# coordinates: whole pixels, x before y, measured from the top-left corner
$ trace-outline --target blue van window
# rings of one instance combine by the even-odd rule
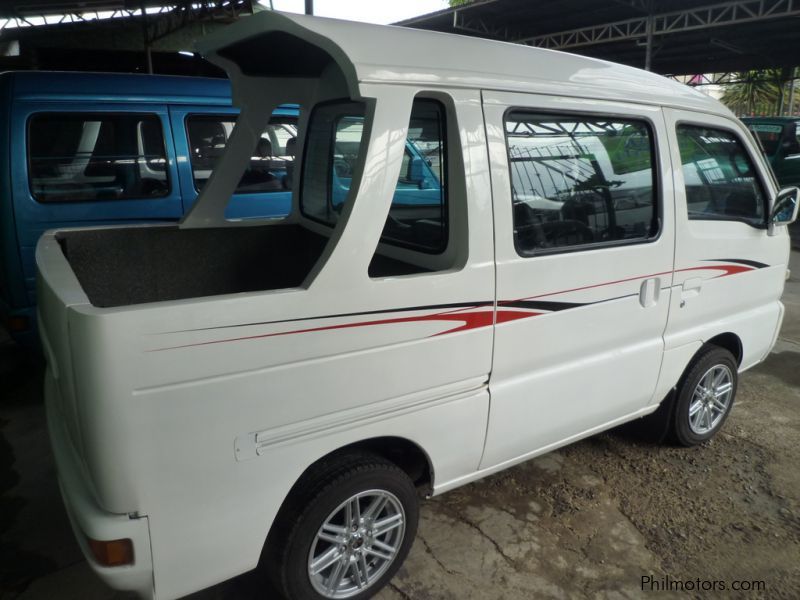
[[[235,191],[240,194],[286,191],[291,189],[297,131],[295,122],[289,120],[273,119],[262,134],[252,155],[250,163]],[[190,149],[190,155],[195,187],[199,192],[210,176],[216,163],[222,154],[235,124],[235,115],[191,115],[185,120]]]
[[[445,178],[444,109],[438,101],[417,98],[413,104],[403,159],[390,210],[381,237],[381,242],[430,253],[442,253],[447,246],[448,224]],[[362,105],[355,103],[318,106],[311,117],[301,200],[301,208],[306,216],[330,225],[334,224],[348,198],[353,175],[363,148],[364,114]],[[319,176],[322,169],[327,169],[328,177]]]
[[[331,226],[335,225],[343,206],[348,199],[352,178],[364,147],[362,143],[365,104],[357,102],[326,102],[315,107],[310,118],[304,153],[300,205],[301,211],[306,217]]]
[[[144,199],[168,196],[170,189],[161,120],[156,114],[106,113],[41,113],[31,116],[28,129],[28,156],[31,193],[36,200],[42,203]]]
[[[392,203],[381,237],[381,242],[406,247],[428,253],[440,253],[445,250],[448,240],[448,222],[446,189],[445,130],[444,108],[439,102],[426,99],[416,99],[413,104],[406,142],[405,152]]]

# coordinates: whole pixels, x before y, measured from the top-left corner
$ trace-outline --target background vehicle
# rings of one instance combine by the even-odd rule
[[[0,319],[16,340],[26,345],[35,345],[35,244],[45,230],[56,227],[105,225],[152,221],[176,222],[192,206],[226,143],[238,113],[231,105],[229,81],[217,79],[139,75],[29,72],[0,73],[0,127],[0,187]],[[291,206],[288,177],[296,131],[297,107],[289,106],[277,108],[226,212],[229,218],[284,216]]]
[[[800,118],[792,117],[747,117],[741,119],[759,140],[781,186],[795,186],[800,185]]]

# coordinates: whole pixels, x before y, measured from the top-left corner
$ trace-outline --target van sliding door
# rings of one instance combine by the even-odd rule
[[[559,445],[647,409],[652,401],[661,363],[673,268],[673,193],[667,155],[656,152],[666,136],[660,108],[621,103],[577,101],[565,98],[486,92],[483,98],[492,168],[497,270],[497,310],[488,435],[481,468],[490,468]]]

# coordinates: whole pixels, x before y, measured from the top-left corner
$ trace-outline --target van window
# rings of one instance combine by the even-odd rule
[[[444,109],[439,102],[418,98],[413,104],[404,154],[390,210],[382,232],[381,242],[431,253],[440,253],[446,248],[448,236],[444,131]],[[333,226],[349,196],[352,178],[362,151],[364,124],[364,109],[362,104],[354,103],[318,106],[311,118],[300,208],[306,216]],[[327,169],[327,176],[319,175]]]
[[[293,173],[294,153],[297,132],[295,123],[275,120],[270,123],[262,134],[253,152],[249,166],[243,175],[236,189],[236,193],[259,193],[291,190],[291,178]],[[237,118],[232,115],[192,115],[186,118],[186,126],[190,149],[190,157],[195,188],[200,191],[210,176],[216,163],[222,155]]]
[[[678,125],[677,131],[685,188],[689,220],[729,220],[742,221],[760,227],[765,224],[765,195],[756,174],[754,165],[742,144],[733,133],[723,130],[691,125]]]
[[[42,113],[31,116],[28,129],[28,155],[31,193],[38,202],[96,201],[152,198],[167,196],[170,191],[161,119],[156,114],[68,113]]]
[[[759,140],[765,153],[769,156],[773,156],[777,151],[783,134],[784,128],[782,124],[777,124],[749,123],[748,127],[756,136]]]
[[[653,142],[649,126],[645,122],[614,118],[510,112],[506,119],[506,137],[510,169],[515,245],[521,256],[600,243],[647,241],[658,234]]]

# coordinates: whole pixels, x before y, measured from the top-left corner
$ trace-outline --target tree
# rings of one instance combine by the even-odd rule
[[[780,69],[771,69],[762,71],[748,71],[737,74],[737,82],[729,85],[724,92],[721,99],[733,112],[739,115],[747,115],[777,112],[778,103],[782,93],[782,75]]]

